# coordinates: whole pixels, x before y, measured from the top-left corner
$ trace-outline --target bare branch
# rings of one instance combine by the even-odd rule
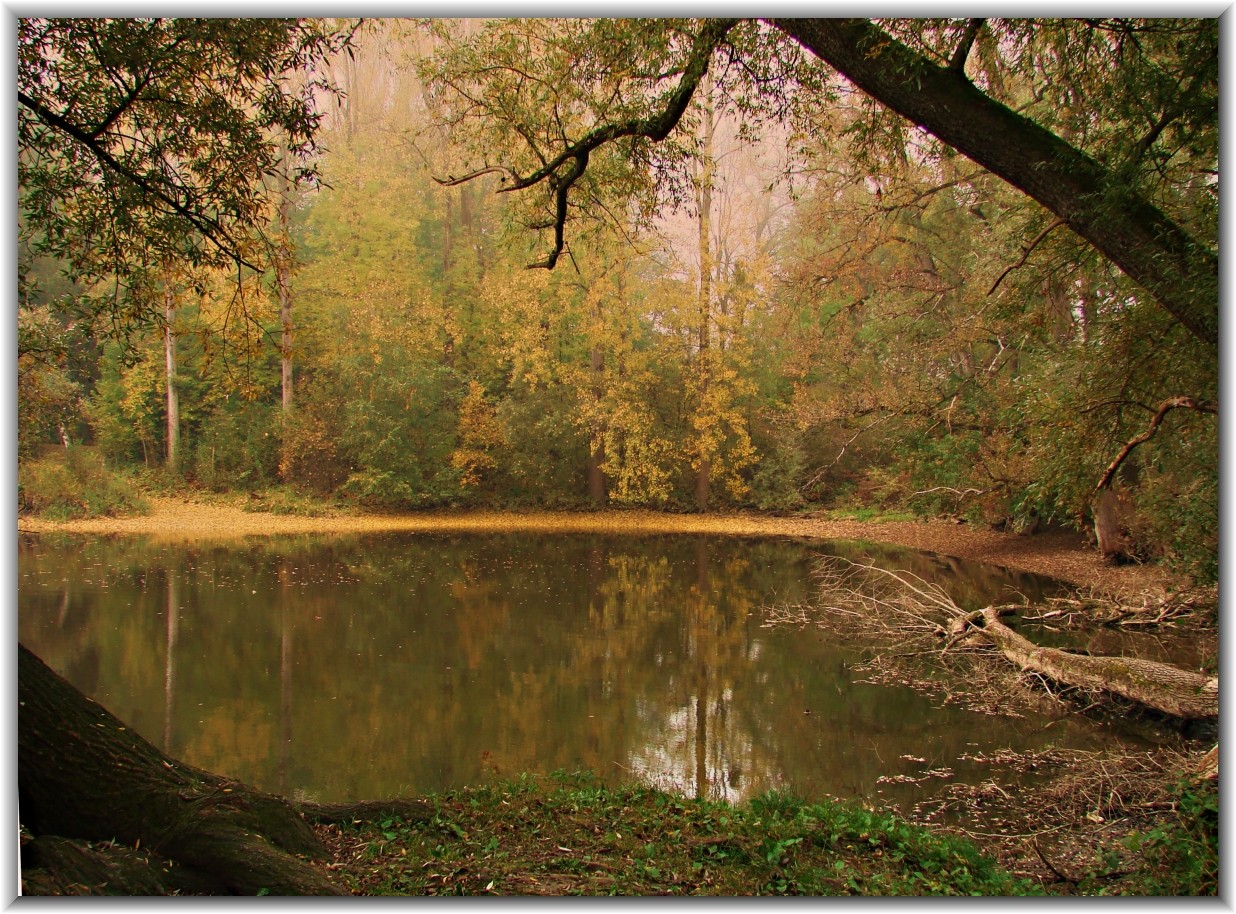
[[[947,69],[964,75],[965,64],[973,44],[978,34],[985,22],[985,18],[971,18],[967,24],[961,40],[951,59]]]
[[[497,173],[505,177],[510,176],[514,177],[514,173],[510,169],[500,166],[487,166],[459,177],[449,175],[445,178],[432,178],[435,182],[442,186],[451,187],[466,183],[487,174]],[[506,186],[503,191],[514,189]]]
[[[1023,266],[1029,257],[1041,242],[1055,229],[1067,223],[1065,219],[1056,219],[1045,228],[1036,238],[1023,248],[1023,254],[1019,261],[1005,270],[992,285],[987,295],[992,295],[1003,280],[1008,274]]]
[[[953,487],[945,486],[936,486],[931,488],[910,493],[906,498],[911,498],[939,491],[944,491],[953,493],[960,497],[969,494],[981,495],[988,491],[975,488],[958,489]]]
[[[1136,447],[1150,440],[1155,434],[1169,412],[1174,409],[1184,408],[1206,413],[1217,414],[1217,407],[1189,396],[1168,398],[1160,403],[1146,431],[1127,442],[1116,457],[1109,465],[1095,488],[1096,493],[1109,488],[1115,473]]]
[[[696,37],[677,87],[670,94],[662,111],[649,116],[597,127],[575,141],[567,144],[561,152],[536,170],[523,177],[507,169],[485,168],[459,179],[451,179],[451,183],[458,183],[497,169],[510,176],[511,183],[502,188],[503,192],[525,189],[549,180],[553,190],[555,209],[553,226],[555,233],[554,247],[544,260],[529,267],[553,269],[565,247],[565,225],[568,208],[568,195],[572,186],[584,173],[592,151],[605,144],[624,137],[642,137],[655,142],[663,141],[678,124],[685,113],[697,87],[707,70],[713,53],[740,19],[708,19]]]

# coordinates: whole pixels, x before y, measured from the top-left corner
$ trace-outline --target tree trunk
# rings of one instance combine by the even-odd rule
[[[276,280],[280,310],[281,339],[280,344],[281,366],[281,409],[285,417],[290,414],[293,404],[294,383],[292,350],[293,338],[292,308],[289,276],[290,268],[281,257],[276,267]]]
[[[1098,549],[1106,561],[1113,563],[1128,561],[1130,544],[1126,531],[1125,518],[1129,509],[1120,495],[1109,487],[1103,487],[1098,491],[1092,504],[1093,522]]]
[[[713,156],[713,143],[715,120],[711,97],[712,78],[706,73],[702,78],[700,90],[703,102],[703,130],[700,172],[697,185],[699,276],[698,299],[698,380],[700,401],[697,407],[701,413],[709,409],[709,389],[712,381],[711,320],[712,281],[714,268],[711,241],[712,196],[715,167]],[[700,434],[699,451],[699,463],[695,483],[696,509],[702,512],[708,509],[711,492],[712,445],[708,432]]]
[[[291,178],[287,173],[288,152],[286,142],[281,148],[281,185],[279,189],[278,218],[279,242],[275,262],[275,278],[280,311],[281,338],[280,343],[281,365],[281,409],[285,419],[293,408],[293,361],[292,356],[293,334],[291,281],[292,263],[291,228],[289,214],[292,200],[293,186]]]
[[[604,507],[607,498],[605,474],[602,468],[605,461],[605,428],[603,419],[594,419],[594,426],[591,431],[586,467],[588,498],[595,507]],[[601,404],[604,395],[605,355],[600,343],[594,343],[590,351],[591,387],[591,394],[594,403]],[[594,325],[600,328],[603,319],[601,302],[597,301],[593,314]]]
[[[455,359],[455,317],[454,312],[455,302],[453,292],[454,254],[454,194],[448,190],[445,195],[445,216],[443,222],[442,258],[443,280],[443,327],[444,331],[443,352],[443,364],[449,368],[453,368]]]
[[[982,611],[983,626],[977,629],[1019,668],[1040,673],[1064,685],[1113,693],[1165,714],[1185,719],[1218,717],[1218,679],[1157,662],[1136,658],[1076,654],[1057,649],[1038,646],[999,621],[999,609],[990,607]]]
[[[173,327],[175,316],[175,293],[169,282],[164,291],[165,319],[165,330],[164,335],[166,378],[166,461],[168,469],[174,472],[178,469],[179,459],[179,431],[180,425],[178,395],[175,384],[176,380],[176,339]]]
[[[32,874],[27,886],[31,892],[65,886],[48,875],[48,868],[72,860],[81,878],[69,878],[70,885],[90,879],[88,891],[94,894],[128,894],[180,889],[189,881],[203,894],[346,895],[305,859],[326,857],[326,849],[300,814],[286,801],[169,758],[18,645],[18,783],[21,822],[36,839],[23,864]],[[51,837],[112,843],[142,854],[154,883],[131,883],[131,855],[120,864],[76,842],[68,845],[47,840]],[[176,879],[158,877],[158,871],[176,873]]]
[[[1218,257],[1131,188],[1121,184],[1108,168],[1056,135],[984,94],[961,71],[938,65],[899,42],[866,19],[797,18],[767,20],[844,75],[861,90],[1016,187],[1050,210],[1147,290],[1200,341],[1218,347]]]

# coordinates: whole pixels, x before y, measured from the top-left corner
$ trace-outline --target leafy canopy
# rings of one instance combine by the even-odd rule
[[[114,295],[94,302],[96,309],[122,328],[158,319],[136,291],[144,274],[169,262],[262,270],[272,254],[264,231],[273,210],[273,192],[263,179],[288,178],[301,184],[314,180],[310,159],[321,117],[317,99],[332,94],[331,86],[314,74],[318,64],[350,44],[351,31],[330,31],[317,21],[295,19],[21,18],[18,25],[18,179],[25,238],[35,253],[56,256],[75,279],[91,282],[115,278]]]
[[[535,42],[521,41],[521,21],[491,21],[473,37],[455,43],[425,75],[456,99],[456,125],[479,125],[476,170],[452,181],[499,170],[509,190],[542,189],[541,217],[529,224],[554,231],[553,247],[541,265],[552,268],[565,247],[565,225],[574,215],[632,201],[600,199],[586,177],[591,168],[611,169],[625,157],[633,172],[652,170],[658,192],[684,171],[683,159],[694,154],[690,141],[690,100],[709,71],[737,111],[759,116],[777,115],[810,132],[803,98],[827,108],[840,81],[828,77],[829,68],[874,101],[1028,194],[1132,277],[1199,340],[1217,347],[1218,261],[1210,219],[1196,217],[1214,188],[1217,104],[1217,25],[1214,20],[868,20],[862,19],[666,20],[542,21]],[[1057,115],[1062,88],[1075,100],[1072,122]],[[1171,174],[1172,159],[1183,150],[1191,160],[1183,177]],[[1096,64],[1093,76],[1071,63],[1079,54]],[[1119,131],[1080,128],[1091,123],[1120,125]],[[1035,103],[1027,105],[1018,97],[1027,86]],[[885,128],[882,136],[898,138],[903,132]],[[905,142],[891,144],[903,155]]]

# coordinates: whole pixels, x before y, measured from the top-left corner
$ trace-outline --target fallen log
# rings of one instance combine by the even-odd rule
[[[1063,685],[1112,693],[1162,713],[1183,719],[1218,717],[1218,676],[1210,677],[1166,664],[1138,658],[1084,655],[1037,645],[999,621],[1000,608],[989,607],[981,612],[983,625],[975,627],[1012,662],[1022,669],[1039,673]]]

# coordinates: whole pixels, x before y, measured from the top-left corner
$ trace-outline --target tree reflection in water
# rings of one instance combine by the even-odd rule
[[[1091,745],[1110,739],[1083,722],[1003,719],[935,707],[915,691],[855,682],[856,647],[830,643],[822,630],[763,629],[763,606],[809,598],[811,558],[824,551],[866,557],[928,577],[947,576],[950,592],[963,605],[1040,592],[1048,582],[926,555],[854,544],[691,536],[380,535],[277,537],[235,544],[170,545],[125,538],[21,537],[19,548],[19,631],[21,640],[70,680],[176,757],[269,790],[327,801],[364,799],[450,788],[520,773],[586,768],[613,782],[636,777],[692,795],[738,800],[774,786],[805,794],[913,800],[923,786],[878,782],[947,766],[957,777],[982,779],[991,773],[958,759],[985,749]]]

